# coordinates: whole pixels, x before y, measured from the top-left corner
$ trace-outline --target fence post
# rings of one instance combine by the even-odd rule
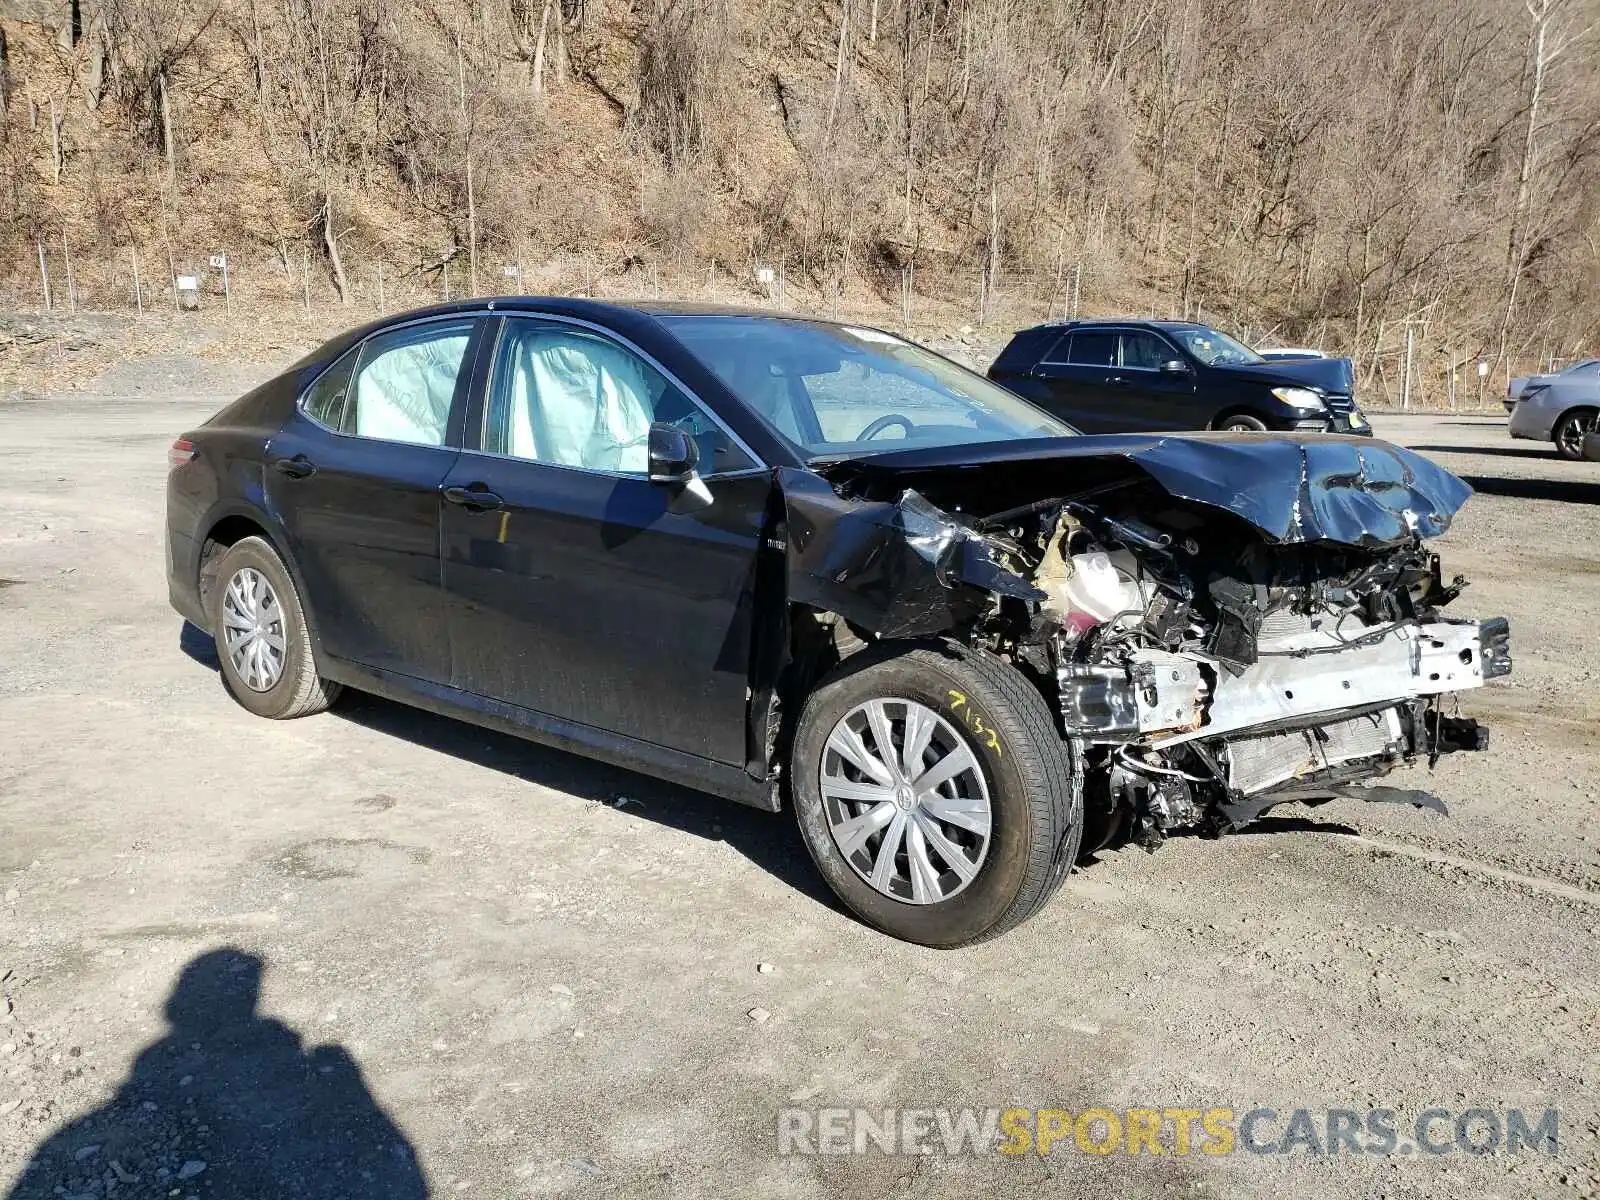
[[[1403,412],[1410,409],[1413,343],[1414,337],[1414,326],[1408,322],[1406,326],[1406,335],[1401,393],[1401,406]]]
[[[170,239],[168,236],[166,246],[169,263],[169,281],[172,286],[174,309],[181,312],[181,306],[178,294],[175,260],[171,246]]]
[[[63,256],[69,309],[69,313],[75,314],[75,293],[66,231],[63,227],[62,236]]]
[[[139,317],[143,317],[143,310],[137,246],[130,247],[131,253],[135,289],[136,307]]]
[[[51,312],[53,308],[45,256],[42,245],[42,240],[36,237],[36,245],[43,289],[45,312]]]

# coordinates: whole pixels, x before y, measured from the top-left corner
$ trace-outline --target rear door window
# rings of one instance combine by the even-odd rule
[[[447,441],[449,417],[475,321],[470,318],[397,328],[375,336],[362,345],[358,369],[343,409],[342,432],[376,439],[442,447]]]
[[[1118,351],[1118,334],[1114,331],[1080,331],[1072,334],[1067,350],[1066,361],[1074,365],[1106,367],[1115,365]]]
[[[358,350],[351,350],[324,371],[307,390],[302,401],[303,411],[315,421],[330,429],[340,429],[350,381],[357,357]]]

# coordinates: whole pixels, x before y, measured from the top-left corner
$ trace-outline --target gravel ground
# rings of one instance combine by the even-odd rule
[[[1597,643],[1589,628],[1600,599],[1600,466],[1557,462],[1547,447],[1511,443],[1494,418],[1379,418],[1380,433],[1436,456],[1480,491],[1439,549],[1473,581],[1460,610],[1512,617],[1516,674],[1465,705],[1494,724],[1493,748],[1396,782],[1432,787],[1453,816],[1350,803],[1280,810],[1251,835],[1110,854],[1076,874],[1046,914],[995,944],[943,954],[893,942],[860,926],[829,901],[789,821],[360,696],[328,715],[282,724],[252,718],[225,696],[207,646],[186,638],[166,603],[160,539],[166,444],[262,372],[221,363],[147,356],[73,395],[0,403],[0,1192],[33,1196],[1062,1195],[1351,1197],[1596,1195],[1600,900]],[[1052,1156],[778,1156],[778,1109],[834,1107],[1253,1108],[1289,1111],[1391,1107],[1402,1129],[1426,1108],[1559,1108],[1559,1149],[1553,1155],[1087,1155],[1067,1143]]]

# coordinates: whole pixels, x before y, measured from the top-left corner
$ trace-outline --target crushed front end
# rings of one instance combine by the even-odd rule
[[[1175,831],[1219,832],[1247,824],[1276,803],[1345,797],[1441,806],[1428,793],[1370,786],[1398,765],[1487,744],[1487,729],[1453,712],[1452,696],[1509,671],[1509,633],[1505,620],[1451,620],[1440,613],[1463,584],[1442,581],[1438,559],[1416,543],[1380,552],[1322,545],[1270,546],[1262,541],[1208,554],[1194,533],[1165,535],[1153,524],[1128,537],[1127,524],[1066,511],[1057,534],[1069,552],[1048,558],[1041,610],[1054,627],[1044,641],[1016,647],[1052,672],[1065,735],[1080,740],[1103,775],[1106,839],[1122,834],[1150,848]],[[1102,589],[1113,604],[1084,604],[1072,581],[1098,569],[1116,582]]]
[[[1127,839],[1152,849],[1172,833],[1220,833],[1249,823],[1275,804],[1350,798],[1443,807],[1430,793],[1376,784],[1397,766],[1487,746],[1487,729],[1457,712],[1454,696],[1511,671],[1507,621],[1449,618],[1442,613],[1466,584],[1446,578],[1425,540],[1442,532],[1471,491],[1428,460],[1392,446],[1348,438],[1255,438],[1083,438],[947,463],[909,452],[841,465],[829,482],[792,480],[788,495],[792,598],[834,612],[865,636],[954,635],[1008,659],[1047,695],[1080,755],[1089,813],[1084,850]]]

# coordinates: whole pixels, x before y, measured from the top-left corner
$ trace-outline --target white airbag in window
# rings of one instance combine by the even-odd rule
[[[468,339],[466,331],[456,336],[424,341],[387,350],[361,368],[355,397],[357,434],[389,440],[430,445],[444,445],[451,404]]]
[[[511,382],[511,413],[509,452],[516,456],[587,469],[644,474],[647,469],[647,442],[653,404],[649,381],[641,365],[631,355],[595,338],[549,330],[523,338]]]

